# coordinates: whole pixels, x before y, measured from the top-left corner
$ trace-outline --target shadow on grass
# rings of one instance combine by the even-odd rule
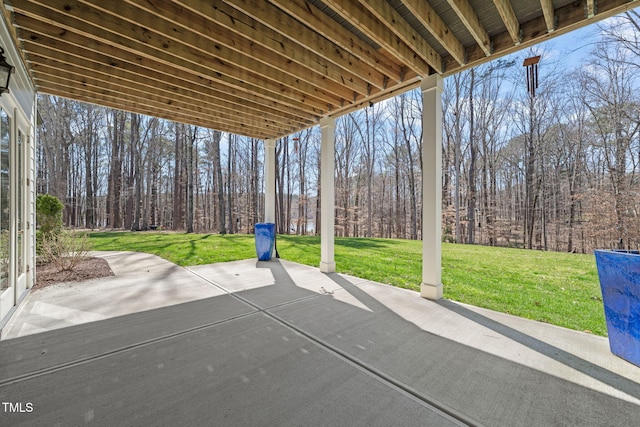
[[[278,234],[276,238],[276,242],[284,243],[288,245],[299,246],[318,246],[319,248],[320,242],[320,237],[316,236],[302,236],[286,235]]]
[[[397,245],[397,242],[390,240],[386,240],[382,243],[379,239],[359,238],[335,238],[335,245],[355,249],[359,249],[386,248],[391,249],[391,246]]]
[[[200,235],[196,234],[186,234],[185,237],[192,237],[186,240],[189,246],[189,249],[185,256],[181,258],[186,262],[197,256],[198,252],[198,243],[211,237],[211,234]]]
[[[383,248],[389,248],[400,243],[392,240],[387,240],[364,238],[335,237],[335,245],[349,248],[358,249]],[[321,241],[319,236],[304,236],[286,235],[278,234],[277,239],[281,242],[288,244],[299,246],[320,246]]]

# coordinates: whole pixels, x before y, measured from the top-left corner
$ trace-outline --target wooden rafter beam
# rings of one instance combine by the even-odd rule
[[[155,84],[156,89],[145,87],[143,83],[137,84],[127,81],[127,75],[110,73],[103,67],[106,72],[102,76],[94,69],[82,69],[74,64],[71,70],[77,70],[81,73],[68,81],[68,90],[55,93],[62,96],[71,97],[74,89],[84,87],[83,94],[88,92],[84,82],[96,75],[104,84],[93,83],[93,90],[99,98],[88,102],[101,103],[98,99],[102,99],[106,95],[99,90],[109,87],[111,98],[128,99],[130,103],[126,109],[145,114],[168,118],[172,118],[170,110],[176,109],[175,120],[194,124],[200,121],[202,126],[205,121],[207,127],[233,132],[245,131],[238,134],[257,136],[259,126],[266,126],[272,136],[286,134],[313,125],[318,118],[314,117],[286,119],[280,111],[264,107],[262,113],[257,106],[252,108],[249,96],[244,103],[241,94],[232,103],[214,99],[210,101],[201,96],[207,90],[200,87],[190,93],[185,93],[184,89],[180,89],[180,82],[162,81],[150,81],[146,84]],[[37,76],[42,79],[41,72],[45,62],[36,54],[33,46],[27,45],[30,55],[36,62],[31,67]],[[227,119],[237,118],[244,127],[237,127],[233,131],[229,123],[231,120],[224,121],[222,115],[215,120],[208,117],[207,111],[217,111],[224,112]],[[69,74],[65,63],[59,62],[51,70],[56,69],[59,75]],[[134,99],[128,98],[134,91],[143,89],[147,96]],[[164,110],[159,108],[160,102],[150,106],[146,98],[155,100],[159,97],[163,99]],[[38,90],[50,93],[42,80],[35,80]],[[190,120],[178,115],[182,106],[183,113],[191,109]],[[42,48],[44,54],[50,56],[53,49],[50,44]],[[61,61],[69,61],[72,55],[60,53]],[[245,124],[249,123],[257,125],[254,130]],[[120,107],[116,104],[110,103],[118,108],[124,108],[124,104]],[[279,123],[276,127],[268,122]],[[139,76],[133,75],[137,81]]]
[[[441,56],[437,53],[433,47],[428,44],[424,38],[420,36],[398,12],[386,1],[372,0],[359,0],[360,4],[365,8],[407,45],[411,49],[437,72],[441,74],[444,70]]]
[[[261,40],[250,38],[251,34],[245,36],[239,32],[232,32],[219,23],[223,19],[240,22],[252,21],[249,17],[239,14],[225,17],[225,12],[217,8],[209,8],[217,14],[210,16],[189,12],[173,2],[151,0],[146,3],[136,2],[135,6],[117,2],[95,1],[96,6],[116,16],[120,16],[130,22],[141,22],[141,15],[148,20],[140,24],[161,34],[176,34],[173,38],[174,42],[185,42],[205,55],[217,55],[212,46],[225,58],[233,59],[240,68],[260,75],[266,78],[280,81],[280,78],[288,78],[293,86],[297,86],[307,84],[314,87],[322,87],[329,93],[351,98],[353,92],[367,94],[368,83],[350,72],[338,69],[334,66],[328,66],[319,59],[307,54],[294,56],[290,52],[300,52],[289,47],[289,43],[283,42],[285,51],[279,51],[262,49]],[[228,49],[237,56],[229,56],[220,49]],[[282,70],[286,76],[279,76],[272,70]],[[173,26],[179,27],[172,33],[166,33]],[[233,14],[233,9],[227,12]],[[268,39],[268,33],[263,37]],[[219,5],[224,8],[224,4]]]
[[[141,62],[150,61],[159,63],[181,76],[193,75],[199,78],[212,79],[224,84],[238,88],[244,87],[250,91],[256,90],[268,97],[282,97],[291,101],[303,100],[304,104],[322,111],[328,111],[331,104],[340,105],[340,97],[302,81],[297,85],[284,85],[274,75],[285,81],[282,70],[272,70],[254,60],[252,65],[247,64],[252,70],[238,66],[233,62],[250,63],[251,58],[244,58],[221,45],[216,47],[226,56],[214,56],[208,55],[185,44],[176,42],[139,24],[126,23],[117,17],[73,0],[43,0],[42,3],[26,2],[23,9],[15,8],[16,12],[63,28],[66,32],[78,34],[88,44],[100,42],[103,53],[109,54],[113,50],[113,57],[118,58],[124,51],[136,58],[142,58]],[[64,31],[53,36],[63,38],[67,35]]]
[[[200,104],[195,105],[187,100],[176,98],[170,92],[160,93],[151,93],[144,88],[128,85],[117,80],[105,78],[97,75],[91,77],[72,71],[62,71],[56,68],[40,64],[36,67],[38,72],[38,86],[50,86],[55,85],[59,87],[65,87],[69,90],[77,89],[89,92],[93,92],[135,103],[140,108],[150,111],[169,111],[173,110],[181,117],[195,116],[210,123],[215,123],[219,125],[242,127],[240,126],[252,127],[256,130],[263,126],[281,132],[291,129],[294,126],[285,126],[277,118],[246,114],[223,108],[217,108],[213,109],[208,106]]]
[[[522,41],[520,45],[515,45],[509,33],[505,31],[492,37],[493,54],[488,58],[479,46],[467,48],[468,62],[464,67],[460,67],[452,58],[448,58],[445,76],[458,72],[462,69],[478,65],[497,57],[506,55],[534,45],[539,42],[542,33],[547,41],[546,24],[543,15],[521,24]],[[553,34],[555,36],[561,35],[585,26],[589,21],[585,21],[585,2],[572,2],[562,7],[555,9],[556,23],[556,28]],[[637,0],[622,3],[618,0],[598,0],[598,7],[597,20],[605,19],[632,9],[640,4]]]
[[[387,77],[381,71],[367,66],[360,59],[329,40],[318,36],[311,29],[277,8],[273,7],[265,0],[217,2],[213,4],[196,0],[181,0],[176,2],[202,16],[216,21],[221,27],[235,34],[234,38],[243,37],[291,62],[298,63],[345,86],[350,89],[364,95],[369,93],[371,85],[380,89],[384,87]]]
[[[493,0],[495,6],[506,27],[508,32],[512,39],[515,45],[519,45],[522,39],[520,31],[520,25],[512,6],[509,0]]]
[[[397,35],[395,31],[395,25],[391,28],[381,21],[367,8],[365,8],[355,2],[346,2],[342,0],[326,0],[323,2],[339,14],[346,20],[356,27],[372,40],[382,47],[401,62],[412,68],[415,72],[421,75],[429,75],[432,67],[440,72],[442,69],[442,58],[436,53],[432,51],[431,62],[427,61],[424,56],[429,56],[428,52],[418,52]],[[420,39],[426,44],[422,38],[418,37]]]
[[[464,65],[466,61],[464,48],[460,41],[454,36],[452,32],[432,7],[425,0],[402,0],[405,5],[419,21],[438,41],[460,65]]]
[[[136,55],[130,52],[107,46],[100,41],[88,39],[82,35],[43,22],[26,16],[16,15],[16,24],[20,31],[21,37],[25,38],[26,43],[40,43],[43,50],[58,50],[63,56],[91,58],[95,63],[96,70],[103,70],[113,73],[121,72],[136,74],[141,78],[152,78],[156,79],[161,88],[163,80],[165,86],[184,87],[192,87],[196,92],[207,93],[218,90],[224,92],[233,94],[237,97],[255,100],[257,104],[273,107],[286,106],[284,111],[307,111],[308,106],[301,102],[292,101],[284,97],[275,96],[260,87],[247,84],[234,86],[227,85],[225,79],[206,78],[188,73],[181,73],[163,63]],[[316,111],[312,115],[319,116],[321,111]]]
[[[41,65],[57,67],[61,70],[76,70],[87,75],[97,75],[119,80],[135,87],[144,87],[152,94],[170,90],[175,98],[199,105],[221,105],[234,109],[241,108],[245,111],[276,117],[291,122],[291,124],[312,122],[317,117],[302,115],[299,110],[267,100],[256,95],[230,90],[212,85],[177,79],[175,75],[167,73],[161,68],[154,70],[141,67],[135,64],[130,64],[126,67],[112,66],[113,59],[98,53],[85,50],[82,55],[73,54],[74,47],[64,42],[53,40],[45,36],[22,29],[21,33],[28,37],[23,43],[23,47],[27,52],[34,71]]]
[[[156,104],[154,108],[166,107],[165,108],[175,107],[177,111],[187,113],[191,110],[203,118],[218,119],[225,118],[230,122],[245,122],[247,117],[255,115],[261,118],[265,124],[270,123],[274,126],[284,129],[296,128],[302,125],[311,124],[312,120],[283,120],[282,116],[269,111],[259,114],[248,106],[238,114],[238,105],[220,100],[215,103],[216,108],[212,110],[211,103],[201,102],[194,102],[195,94],[186,94],[173,87],[155,88],[149,84],[139,83],[107,73],[86,73],[84,68],[79,66],[73,67],[67,67],[65,63],[49,58],[45,58],[31,52],[30,57],[36,61],[32,65],[34,71],[38,73],[39,81],[42,82],[44,76],[48,76],[47,81],[53,81],[54,77],[62,77],[71,88],[74,82],[82,87],[109,88],[112,93],[128,96],[137,95],[140,106]]]
[[[252,49],[252,42],[239,38],[232,38],[211,21],[204,21],[184,11],[173,19],[180,21],[181,28],[175,28],[175,23],[164,18],[164,13],[152,14],[139,7],[134,7],[122,2],[107,2],[100,0],[81,0],[74,8],[72,0],[46,0],[47,4],[58,6],[63,3],[77,19],[86,19],[89,24],[103,28],[113,34],[119,34],[133,43],[141,42],[148,46],[152,55],[165,54],[170,65],[184,63],[188,68],[197,67],[203,75],[206,71],[200,68],[212,59],[221,58],[236,69],[229,75],[253,75],[263,81],[282,82],[289,82],[292,91],[302,92],[314,97],[325,105],[339,105],[343,96],[352,97],[352,91],[342,95],[342,87],[292,62],[282,67],[286,59],[273,55],[267,55],[262,49]],[[98,19],[90,19],[92,10],[99,15]],[[172,6],[167,2],[160,2],[161,5]],[[135,50],[142,48],[134,45]]]
[[[586,9],[585,13],[587,18],[590,19],[594,17],[596,13],[596,1],[594,0],[587,0],[586,3]]]
[[[343,95],[343,98],[352,98],[354,92],[360,95],[366,95],[370,89],[370,83],[364,78],[344,66],[348,54],[344,52],[342,56],[332,50],[335,61],[328,61],[312,51],[305,50],[290,39],[283,37],[251,17],[221,2],[214,3],[189,0],[178,2],[170,2],[153,0],[143,3],[136,2],[130,8],[142,8],[151,13],[158,13],[173,24],[183,28],[179,37],[184,38],[184,31],[200,35],[205,42],[220,43],[228,48],[250,57],[276,69],[281,68],[289,74],[291,82],[301,79],[313,85],[323,84],[328,91]],[[373,81],[382,85],[384,77],[381,73],[373,72],[369,76]],[[119,4],[109,3],[109,7],[117,11],[124,7]],[[285,23],[289,28],[293,23]]]
[[[389,77],[389,83],[398,83],[402,81],[403,77],[403,71],[402,67],[390,61],[389,58],[381,54],[366,43],[355,36],[344,27],[335,21],[331,19],[319,9],[304,0],[268,0],[273,4],[292,17],[309,28],[313,28],[320,36],[332,42],[337,46],[349,47],[349,51],[370,68],[376,69]]]
[[[540,0],[540,2],[547,29],[547,32],[552,33],[555,29],[555,15],[552,0]]]
[[[115,95],[80,88],[76,86],[71,87],[44,81],[39,83],[39,91],[43,93],[95,104],[117,109],[138,113],[140,112],[140,106],[138,101],[129,99],[125,96],[119,94]],[[256,127],[248,125],[230,126],[217,121],[215,122],[201,119],[195,114],[184,115],[176,112],[170,108],[156,110],[148,109],[146,114],[183,123],[206,127],[263,139],[269,137],[269,135],[278,135],[277,131],[270,132],[267,127]]]
[[[171,0],[121,0],[115,3],[102,0],[2,0],[0,6],[23,60],[38,91],[258,138],[278,138],[314,125],[324,116],[338,117],[416,87],[424,76],[438,71],[445,76],[519,50],[555,36],[636,7],[639,1],[609,0],[565,1],[563,7],[554,8],[553,0],[523,1],[495,0],[489,4],[472,0],[446,0],[463,25],[447,25],[449,19],[438,15],[429,0]],[[463,47],[460,43],[469,33],[476,42]],[[534,4],[539,13],[526,21],[517,20],[529,15]],[[484,5],[476,11],[470,4]],[[423,37],[427,30],[434,36]]]
[[[449,4],[476,41],[478,45],[483,51],[488,58],[492,53],[492,49],[490,37],[484,26],[483,26],[468,0],[448,0]]]

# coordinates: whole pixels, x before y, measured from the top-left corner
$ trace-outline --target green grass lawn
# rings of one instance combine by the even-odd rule
[[[606,336],[606,328],[594,256],[586,255],[467,245],[443,244],[442,277],[445,298],[560,326]],[[126,250],[152,253],[182,266],[187,266],[252,258],[256,256],[253,235],[228,235],[149,232],[100,232],[89,234],[95,250]],[[338,272],[418,291],[421,279],[421,241],[353,238],[336,238],[335,256]],[[277,244],[280,255],[283,259],[318,267],[320,260],[320,239],[314,236],[292,236],[280,235]]]

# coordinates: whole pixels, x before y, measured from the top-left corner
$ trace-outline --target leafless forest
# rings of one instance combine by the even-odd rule
[[[446,78],[443,99],[443,237],[446,241],[561,251],[589,252],[595,248],[637,248],[640,244],[640,80],[640,16],[633,11],[596,29],[585,61],[572,67],[543,49],[528,51]],[[263,141],[42,95],[39,108],[38,192],[54,194],[66,204],[64,220],[68,227],[138,230],[161,229],[224,233],[248,233],[261,218],[264,187],[262,180]],[[421,223],[421,97],[419,91],[412,91],[336,120],[336,235],[343,236],[420,239]],[[319,128],[312,128],[277,141],[277,225],[280,233],[315,234],[319,197]],[[527,91],[523,58],[541,55],[536,96]]]

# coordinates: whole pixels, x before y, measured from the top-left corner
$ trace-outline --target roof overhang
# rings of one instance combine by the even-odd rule
[[[493,0],[321,0],[236,0],[214,1],[192,0],[4,0],[3,13],[15,30],[14,36],[38,92],[46,93],[262,139],[281,137],[317,124],[321,117],[342,115],[416,87],[422,77],[435,73],[449,75],[633,8],[639,2],[624,0]]]

